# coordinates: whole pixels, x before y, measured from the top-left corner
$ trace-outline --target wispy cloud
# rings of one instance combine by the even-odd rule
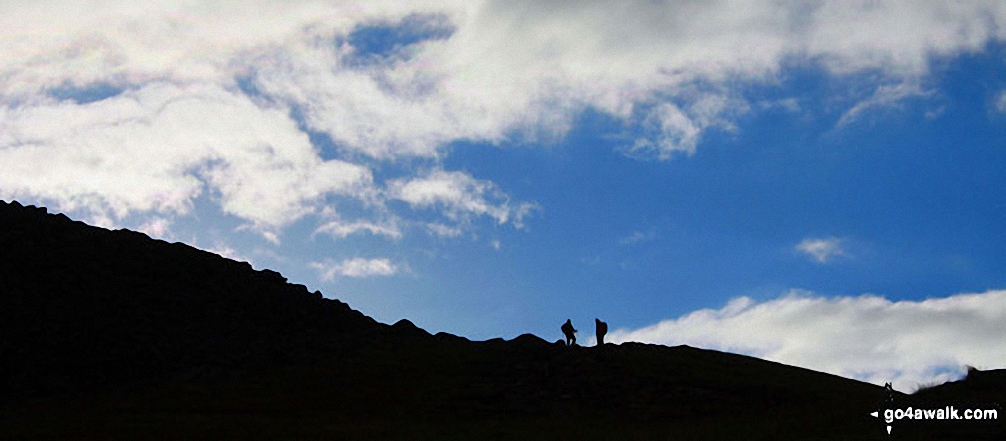
[[[996,103],[996,107],[998,111],[1002,113],[1006,113],[1006,90],[1005,90],[1000,93],[1000,94],[998,99]]]
[[[795,246],[795,250],[804,254],[810,257],[815,261],[822,264],[830,262],[835,258],[846,254],[843,248],[843,241],[838,238],[831,237],[829,238],[809,238],[805,239]]]
[[[160,217],[152,217],[143,224],[139,226],[136,230],[144,233],[153,238],[165,240],[173,239],[174,235],[171,230],[171,220]]]
[[[624,245],[630,245],[652,240],[656,238],[656,234],[653,230],[649,230],[645,232],[641,231],[635,231],[628,235],[620,239],[619,242]]]
[[[963,373],[965,364],[985,368],[1000,367],[1006,358],[1006,348],[1001,343],[1002,323],[1006,322],[1006,291],[991,291],[978,294],[962,294],[919,301],[892,301],[874,296],[828,298],[805,292],[795,292],[774,300],[758,302],[746,297],[736,298],[720,309],[705,309],[636,330],[619,329],[611,333],[612,342],[636,341],[674,345],[683,344],[748,354],[784,363],[859,379],[877,384],[892,380],[898,389],[910,391],[922,384],[953,379]]]
[[[280,245],[281,240],[278,234],[272,231],[259,231],[260,235],[266,240],[274,245]]]
[[[428,232],[433,235],[441,237],[456,237],[460,236],[463,232],[461,228],[438,223],[427,223],[426,226]]]
[[[896,108],[905,100],[909,98],[926,96],[931,94],[931,92],[925,91],[918,85],[913,83],[898,83],[900,84],[878,86],[873,94],[855,105],[844,113],[836,123],[836,127],[843,127],[857,120],[864,114],[870,111],[875,110]]]
[[[790,97],[782,99],[774,100],[760,101],[757,105],[763,109],[782,109],[788,112],[795,113],[800,112],[802,109],[800,102],[797,98]]]
[[[749,107],[746,101],[714,93],[704,93],[694,97],[686,95],[691,101],[688,106],[682,107],[677,104],[667,102],[659,104],[648,111],[641,124],[647,135],[637,139],[626,151],[629,156],[638,157],[652,157],[659,160],[668,160],[678,153],[689,155],[694,154],[703,133],[711,128],[717,128],[731,130],[735,127],[730,119],[737,114],[748,112]]]
[[[396,180],[388,183],[388,192],[391,198],[403,201],[416,208],[441,208],[447,217],[459,221],[466,220],[472,216],[488,216],[500,224],[511,223],[518,227],[522,227],[524,217],[535,208],[534,204],[526,202],[511,202],[510,197],[499,189],[491,182],[476,179],[464,172],[454,171],[434,170],[420,177],[407,180]]]
[[[327,281],[331,281],[338,277],[363,278],[377,276],[390,276],[398,273],[399,267],[386,258],[379,258],[369,259],[356,257],[338,262],[328,259],[322,262],[311,262],[309,266],[318,271],[321,279]]]
[[[402,232],[396,223],[376,223],[362,220],[351,222],[347,222],[340,220],[333,220],[323,224],[316,229],[314,233],[324,233],[337,238],[345,238],[353,234],[362,233],[366,232],[376,236],[384,236],[394,239],[402,238]]]

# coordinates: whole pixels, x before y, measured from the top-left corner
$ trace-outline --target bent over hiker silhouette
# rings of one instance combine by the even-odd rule
[[[597,347],[604,345],[604,337],[608,331],[608,327],[607,323],[603,322],[596,318],[595,318]]]
[[[568,320],[560,327],[566,339],[566,345],[569,346],[576,345],[576,339],[575,334],[578,330],[574,329],[570,319],[566,319]]]

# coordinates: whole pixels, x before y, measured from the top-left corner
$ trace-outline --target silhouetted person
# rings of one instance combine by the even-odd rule
[[[596,318],[595,319],[596,331],[596,335],[597,345],[600,346],[604,345],[604,337],[608,330],[608,324]]]
[[[565,336],[567,346],[576,345],[576,339],[575,334],[578,330],[574,329],[570,319],[566,319],[568,320],[560,327],[562,331]]]

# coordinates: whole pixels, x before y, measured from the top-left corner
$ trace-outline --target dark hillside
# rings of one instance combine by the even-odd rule
[[[567,348],[532,335],[478,342],[443,333],[432,335],[407,321],[382,325],[341,303],[287,282],[282,276],[189,247],[151,239],[139,233],[98,229],[39,208],[0,203],[0,430],[0,439],[148,440],[293,439],[559,439],[724,439],[771,440],[1002,439],[1002,425],[961,425],[899,430],[889,437],[881,421],[868,415],[884,402],[884,388],[836,376],[739,355],[687,347],[630,344]],[[1002,376],[992,371],[908,397],[897,393],[897,402],[1002,397]]]
[[[913,394],[905,397],[898,407],[909,407],[925,409],[937,409],[951,406],[959,411],[961,417],[964,417],[963,412],[970,409],[996,410],[998,418],[994,420],[970,421],[961,420],[951,421],[907,421],[903,424],[898,424],[896,428],[910,436],[925,434],[950,440],[955,434],[964,433],[986,436],[990,439],[1006,439],[1006,416],[1003,412],[1006,401],[1006,369],[984,371],[971,369],[964,379],[920,390]]]
[[[72,221],[63,215],[48,215],[45,208],[23,207],[16,203],[0,203],[0,336],[0,365],[4,374],[0,388],[0,397],[42,396],[165,378],[209,375],[220,370],[309,359],[316,353],[341,348],[363,335],[385,327],[338,301],[323,299],[319,292],[311,293],[302,285],[290,285],[278,272],[253,270],[249,264],[235,261],[182,244],[149,239],[146,235],[126,230],[111,231]]]

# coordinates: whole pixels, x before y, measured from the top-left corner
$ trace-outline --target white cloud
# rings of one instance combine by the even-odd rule
[[[442,146],[455,141],[551,140],[566,133],[580,111],[591,107],[645,131],[626,151],[631,154],[664,160],[694,152],[706,131],[715,128],[731,130],[733,117],[749,110],[742,89],[753,83],[773,83],[790,60],[816,62],[835,75],[868,72],[881,84],[909,84],[927,73],[930,58],[981,50],[989,40],[1006,38],[1006,5],[998,1],[844,1],[602,2],[580,3],[511,1],[347,2],[274,2],[206,3],[168,0],[153,4],[111,0],[99,4],[45,1],[10,1],[0,6],[0,198],[33,198],[110,223],[136,212],[165,217],[188,214],[196,197],[206,195],[223,210],[262,229],[276,229],[318,210],[327,198],[377,198],[368,168],[358,165],[361,155],[382,159],[416,156],[438,158],[447,153]],[[349,34],[369,26],[393,26],[407,16],[454,32],[399,48],[386,58],[363,64]],[[507,207],[476,193],[487,183],[475,180],[471,199],[443,194],[433,198],[454,215],[469,213],[516,224],[525,205]],[[912,91],[882,86],[874,97],[847,112],[843,124],[868,109],[912,95]],[[333,139],[336,159],[322,159],[302,129],[319,132]],[[113,92],[87,104],[70,99],[103,86]],[[411,192],[432,176],[404,177]]]
[[[892,108],[897,106],[904,100],[909,98],[929,95],[932,93],[922,90],[917,84],[901,83],[899,84],[878,86],[875,92],[869,97],[861,101],[845,112],[840,118],[836,124],[838,128],[849,124],[857,120],[862,114],[871,110]]]
[[[748,105],[745,101],[737,99],[729,99],[721,95],[703,94],[684,109],[672,103],[663,103],[650,110],[642,122],[643,127],[650,135],[636,140],[627,150],[631,156],[655,157],[660,160],[670,160],[675,153],[694,154],[703,132],[713,127],[729,130],[735,129],[730,119],[732,115],[748,112]]]
[[[876,296],[826,298],[807,293],[794,293],[771,301],[757,302],[745,297],[735,298],[720,310],[705,309],[636,330],[619,329],[611,333],[611,342],[635,341],[674,345],[683,344],[748,354],[783,363],[859,379],[877,384],[892,380],[897,389],[911,391],[920,384],[946,381],[962,374],[965,364],[983,368],[1002,368],[1006,355],[1006,348],[1001,343],[1002,325],[1006,320],[1006,291],[991,291],[979,294],[962,294],[919,301],[892,301]]]
[[[325,233],[338,238],[345,238],[350,235],[365,232],[369,233],[376,236],[385,236],[389,238],[396,239],[401,238],[403,234],[396,223],[391,222],[387,223],[376,223],[362,220],[351,222],[347,222],[337,219],[325,223],[317,228],[314,233]]]
[[[30,196],[54,203],[57,209],[85,211],[122,218],[134,211],[173,214],[188,214],[194,201],[206,188],[224,211],[264,227],[280,227],[312,211],[324,194],[335,194],[366,198],[373,183],[369,169],[340,160],[322,160],[303,133],[283,110],[259,106],[245,96],[214,86],[182,87],[165,83],[155,83],[99,102],[80,104],[67,101],[17,107],[0,107],[0,191],[5,197]]]
[[[153,238],[165,240],[169,240],[174,238],[174,235],[171,230],[171,222],[167,219],[159,217],[152,217],[145,223],[136,228],[136,231],[142,232]]]
[[[291,3],[260,1],[215,3],[168,0],[141,4],[122,0],[108,0],[85,4],[62,1],[15,1],[0,5],[0,40],[5,56],[0,62],[0,74],[5,80],[0,86],[0,95],[28,99],[47,89],[68,84],[82,86],[98,83],[129,85],[142,84],[152,80],[179,83],[233,84],[235,75],[246,74],[263,48],[287,44],[309,35],[323,36],[349,31],[358,21],[405,12],[377,1],[338,5],[313,0]]]
[[[998,100],[996,104],[996,107],[999,112],[1006,113],[1006,90],[1004,90],[1004,91],[1000,93]]]
[[[348,147],[376,156],[433,155],[442,143],[460,139],[500,141],[514,130],[565,131],[574,113],[588,105],[627,119],[635,107],[682,93],[695,80],[718,83],[770,80],[785,60],[796,56],[817,60],[838,74],[876,68],[898,77],[924,74],[931,56],[978,50],[991,38],[1002,38],[1006,8],[996,1],[965,2],[829,1],[814,3],[761,0],[696,3],[639,2],[572,4],[507,1],[298,3],[258,2],[218,5],[166,2],[144,8],[128,2],[109,2],[100,7],[43,2],[9,3],[3,12],[5,59],[0,66],[4,96],[31,99],[51,87],[108,83],[130,86],[154,79],[233,86],[235,77],[251,73],[260,92],[305,109],[308,124]],[[362,67],[352,62],[359,54],[343,36],[363,25],[392,24],[418,13],[455,30],[450,37],[423,41],[385,62]],[[660,104],[654,117],[667,135],[656,142],[674,150],[690,150],[698,133],[725,108],[696,113]]]
[[[427,229],[430,234],[441,237],[456,237],[460,236],[463,232],[460,228],[438,223],[427,223],[426,226]]]
[[[843,248],[843,241],[838,238],[806,238],[794,247],[796,251],[806,254],[818,263],[827,263],[836,257],[845,255],[845,251]]]
[[[636,107],[657,101],[654,111],[642,115],[660,128],[663,135],[647,140],[665,156],[674,151],[691,151],[700,134],[727,107],[696,113],[660,98],[678,95],[695,81],[725,85],[770,80],[786,60],[798,57],[816,60],[837,74],[877,69],[897,78],[925,74],[930,56],[980,50],[989,39],[1003,38],[1004,7],[996,1],[963,2],[829,1],[812,4],[763,0],[705,3],[670,3],[638,2],[575,4],[527,2],[368,2],[337,4],[301,1],[291,5],[263,2],[213,6],[170,1],[146,8],[113,1],[101,7],[83,7],[44,2],[8,5],[3,15],[5,64],[0,65],[6,96],[32,100],[41,91],[67,83],[84,86],[101,82],[130,86],[153,79],[234,85],[235,77],[251,73],[260,92],[303,109],[309,127],[326,133],[342,145],[374,156],[435,155],[440,144],[459,139],[501,141],[514,131],[563,133],[576,112],[589,105],[618,117],[630,119]],[[385,62],[362,67],[353,63],[358,51],[341,37],[361,25],[392,24],[409,15],[425,14],[456,29],[450,37],[423,41]]]
[[[645,138],[638,139],[631,148],[631,153],[655,153],[659,159],[668,160],[673,152],[683,152],[687,154],[694,154],[700,133],[706,128],[698,125],[677,106],[669,103],[664,103],[656,108],[647,117],[643,123],[654,128],[658,131],[657,141]]]
[[[280,245],[281,241],[279,235],[272,231],[264,230],[259,232],[263,238],[274,245]]]
[[[782,109],[791,113],[796,113],[801,111],[802,109],[800,102],[797,98],[790,97],[776,100],[770,100],[760,101],[757,105],[763,109]]]
[[[322,262],[314,262],[310,263],[310,267],[318,270],[322,280],[330,281],[340,276],[345,277],[360,278],[376,276],[390,276],[396,274],[399,270],[398,266],[394,264],[387,258],[380,258],[368,259],[356,257],[338,262],[328,259]]]
[[[388,193],[390,198],[403,201],[415,208],[441,208],[447,217],[456,221],[462,221],[471,216],[487,216],[497,221],[501,225],[509,222],[518,227],[523,226],[523,219],[536,205],[526,202],[512,203],[507,195],[500,190],[490,181],[478,180],[463,172],[457,171],[450,172],[441,170],[434,170],[420,177],[407,180],[402,179],[393,181],[388,184]]]

